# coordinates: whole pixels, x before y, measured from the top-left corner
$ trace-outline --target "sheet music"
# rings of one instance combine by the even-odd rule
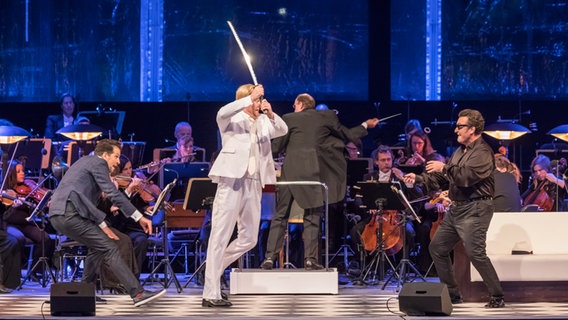
[[[160,194],[157,199],[152,210],[150,212],[146,212],[147,215],[152,216],[156,213],[167,199],[166,199],[169,194],[176,184],[177,183],[177,179],[175,179],[165,187]]]

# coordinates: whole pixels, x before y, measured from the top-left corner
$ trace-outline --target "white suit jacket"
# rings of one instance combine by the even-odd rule
[[[249,160],[249,155],[251,151],[250,126],[250,116],[243,111],[244,108],[252,104],[250,95],[223,106],[217,113],[217,123],[220,131],[222,143],[222,148],[211,169],[209,175],[213,182],[218,183],[219,177],[236,178],[243,178],[248,168]],[[276,183],[276,176],[271,147],[271,139],[285,135],[289,129],[285,123],[276,113],[272,121],[267,115],[261,114],[257,120],[257,135],[260,147],[260,159],[258,159],[259,167],[260,179],[262,186]]]

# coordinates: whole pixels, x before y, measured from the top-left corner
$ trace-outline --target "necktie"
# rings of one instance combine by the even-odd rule
[[[253,120],[251,124],[251,128],[250,135],[251,144],[249,156],[249,161],[248,168],[247,170],[249,175],[252,176],[257,172],[258,165],[257,164],[259,152],[258,147],[259,149],[258,142],[257,131],[256,124],[257,124],[255,120]]]

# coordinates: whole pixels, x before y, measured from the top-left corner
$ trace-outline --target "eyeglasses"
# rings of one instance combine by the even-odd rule
[[[456,127],[459,131],[460,130],[465,127],[470,127],[469,125],[465,124],[456,124],[455,129]]]

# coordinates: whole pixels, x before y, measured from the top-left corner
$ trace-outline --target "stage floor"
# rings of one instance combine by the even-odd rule
[[[202,287],[196,286],[193,282],[178,295],[175,286],[169,286],[166,296],[155,302],[138,308],[134,307],[130,298],[125,295],[111,295],[107,292],[100,296],[108,300],[106,304],[96,304],[96,319],[142,318],[149,319],[163,318],[178,319],[191,317],[198,318],[221,319],[234,318],[282,319],[297,318],[342,319],[374,318],[378,317],[396,319],[404,315],[399,312],[396,285],[388,285],[385,290],[381,290],[381,285],[356,286],[351,284],[339,285],[339,295],[233,295],[229,297],[233,304],[232,308],[201,308],[201,299]],[[568,305],[564,303],[507,303],[506,307],[501,309],[485,309],[482,303],[466,303],[455,306],[450,317],[438,317],[444,319],[522,319],[547,318],[568,319]],[[49,285],[46,289],[34,282],[27,282],[22,290],[0,295],[0,319],[37,319],[43,317],[53,319],[50,313],[49,298]],[[145,286],[148,290],[162,288],[159,284]],[[424,319],[428,317],[403,317],[407,319]],[[438,278],[428,278],[428,281],[436,282]],[[186,280],[180,276],[179,280],[184,284]],[[73,319],[73,317],[61,317],[61,319]],[[76,317],[81,320],[87,317]]]

